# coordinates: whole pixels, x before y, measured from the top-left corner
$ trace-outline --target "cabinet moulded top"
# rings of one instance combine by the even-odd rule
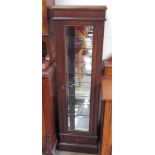
[[[49,11],[50,17],[54,20],[105,20],[105,15],[107,7],[105,6],[93,6],[77,5],[56,5],[52,7]]]

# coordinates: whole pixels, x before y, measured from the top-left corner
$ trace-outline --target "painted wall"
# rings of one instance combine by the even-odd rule
[[[107,20],[105,23],[104,37],[103,52],[104,50],[103,55],[103,59],[105,59],[109,57],[110,55],[111,57],[112,51],[112,38],[111,33],[112,35],[111,28],[111,20],[110,22],[111,16],[111,11],[110,13],[111,7],[111,1],[113,0],[55,0],[55,4],[58,5],[106,5],[108,9],[107,8],[107,12],[106,16]]]

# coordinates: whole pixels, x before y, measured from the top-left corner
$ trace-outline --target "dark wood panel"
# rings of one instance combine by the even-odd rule
[[[42,102],[44,117],[45,126],[46,136],[46,150],[45,152],[49,155],[53,155],[52,151],[53,152],[56,146],[57,141],[56,124],[56,114],[57,110],[56,106],[55,95],[56,95],[54,91],[55,75],[55,71],[53,66],[51,66],[45,71],[43,71],[42,78]]]
[[[95,145],[99,144],[98,143],[98,137],[96,136],[89,136],[79,135],[73,134],[75,135],[67,134],[60,134],[60,141],[68,143],[84,144]]]
[[[94,107],[93,114],[93,120],[92,118],[93,122],[92,125],[96,126],[96,129],[94,126],[93,134],[97,134],[98,132],[98,125],[99,111],[100,95],[101,76],[102,57],[103,45],[104,29],[104,22],[102,21],[97,24],[97,33],[96,31],[97,35],[96,42],[94,42],[94,47],[95,45],[96,49],[94,53],[95,53],[93,57],[94,60],[92,74],[93,72],[93,79],[92,83],[94,83],[94,87],[93,88],[94,92],[93,93],[93,97],[94,99],[92,103],[93,103],[93,106],[91,107]],[[95,41],[95,38],[94,39]]]
[[[61,150],[75,152],[81,152],[86,153],[97,154],[98,152],[98,146],[96,145],[90,145],[82,144],[68,143],[61,143],[61,141],[58,145],[58,149]]]
[[[42,109],[42,150],[45,151],[46,147],[46,136],[45,123],[44,114]]]
[[[49,20],[49,53],[52,61],[55,61],[56,57],[56,48],[55,45],[56,47],[55,43],[56,41],[55,37],[54,24],[53,20]]]
[[[51,20],[49,24],[50,28],[49,32],[45,34],[46,33],[42,34],[42,41],[46,43],[47,54],[50,56],[50,64],[54,62],[55,60],[55,56],[56,58],[55,54],[56,56],[55,52],[56,54],[55,45],[54,30],[53,29],[54,25],[53,27],[53,23]]]

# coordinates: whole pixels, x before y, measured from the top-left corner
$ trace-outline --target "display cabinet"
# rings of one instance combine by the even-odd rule
[[[55,31],[56,53],[56,67],[57,89],[58,108],[59,114],[59,138],[58,149],[62,150],[79,152],[94,153],[98,153],[98,123],[99,113],[100,91],[101,72],[102,54],[103,45],[104,27],[105,16],[106,10],[106,6],[53,6],[50,15],[51,21],[54,22]]]

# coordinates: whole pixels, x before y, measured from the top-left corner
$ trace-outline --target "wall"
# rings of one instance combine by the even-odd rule
[[[111,57],[112,51],[112,39],[111,32],[112,34],[111,29],[111,10],[110,12],[111,8],[111,0],[55,0],[55,4],[58,5],[106,5],[108,8],[106,16],[107,20],[105,23],[105,28],[104,32],[105,30],[104,37],[104,42],[103,46],[104,44],[103,51],[104,51],[103,54],[103,59],[105,59],[109,57],[110,55]]]

